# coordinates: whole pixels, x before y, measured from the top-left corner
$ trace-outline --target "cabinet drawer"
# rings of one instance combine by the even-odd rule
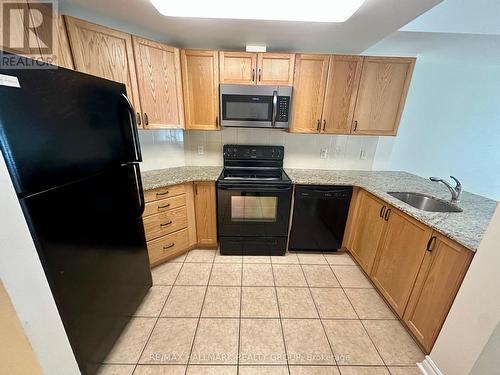
[[[183,206],[163,213],[156,214],[143,218],[146,240],[149,241],[187,227],[187,211],[185,206]]]
[[[174,233],[161,237],[147,243],[148,249],[149,257],[151,265],[155,265],[160,262],[170,258],[185,251],[189,246],[189,238],[187,229],[183,229]]]
[[[186,205],[186,198],[184,194],[173,197],[163,199],[147,203],[146,202],[145,209],[143,215],[144,217],[155,214],[171,210]]]
[[[183,184],[176,185],[145,191],[144,193],[145,203],[150,202],[178,195],[185,193],[185,188]]]

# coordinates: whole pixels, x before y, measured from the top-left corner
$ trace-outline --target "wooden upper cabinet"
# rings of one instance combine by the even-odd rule
[[[216,206],[216,194],[215,183],[210,181],[211,182],[195,182],[194,185],[196,219],[197,240],[198,246],[215,247],[217,246],[217,229]]]
[[[422,345],[426,351],[430,352],[445,320],[471,261],[473,256],[472,252],[439,234],[434,231],[430,249],[426,254],[404,315],[404,320],[408,327]]]
[[[386,223],[383,216],[387,209],[387,205],[367,192],[360,190],[357,195],[356,212],[351,226],[352,234],[352,242],[349,249],[357,261],[368,275],[371,271],[379,243],[382,237]]]
[[[358,92],[355,112],[352,127],[352,134],[391,135],[396,135],[407,94],[415,62],[415,58],[364,57],[360,84]]]
[[[180,129],[184,128],[184,113],[182,93],[182,85],[180,67],[180,56],[179,49],[155,42],[134,36],[133,41],[135,59],[137,70],[137,75],[139,88],[140,106],[142,110],[142,120],[144,128],[156,129],[167,128]]]
[[[267,53],[258,53],[257,60],[257,84],[264,85],[293,85],[293,80],[295,61],[295,54]]]
[[[322,125],[321,132],[329,134],[349,134],[354,114],[355,107],[362,67],[363,58],[359,56],[352,56],[332,55],[330,59],[322,119]]]
[[[181,64],[185,113],[185,119],[186,129],[211,130],[219,130],[219,74],[218,51],[194,50],[181,50]]]
[[[220,84],[256,84],[257,55],[255,53],[241,52],[228,52],[223,51],[219,52],[220,74]]]
[[[65,16],[66,24],[68,31],[75,68],[79,71],[126,84],[127,94],[132,102],[137,112],[140,112],[139,98],[131,35],[105,27],[67,16]]]
[[[388,222],[384,237],[379,247],[371,273],[372,280],[382,294],[400,317],[402,317],[404,312],[419,270],[426,252],[427,244],[431,236],[432,230],[423,224],[409,217],[396,209],[389,207],[390,211],[385,216]]]
[[[297,54],[295,61],[295,68],[293,88],[292,117],[290,132],[305,133],[318,133],[320,130],[324,97],[328,71],[329,59],[329,55],[309,54]]]

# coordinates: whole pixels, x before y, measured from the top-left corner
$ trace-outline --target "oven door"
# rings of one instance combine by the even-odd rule
[[[264,185],[238,184],[222,184],[218,183],[218,214],[219,236],[263,236],[267,237],[278,236],[287,236],[291,204],[292,192],[292,185],[277,185],[268,184]]]

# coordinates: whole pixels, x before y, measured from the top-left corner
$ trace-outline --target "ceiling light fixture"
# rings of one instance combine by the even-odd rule
[[[160,13],[166,16],[173,17],[202,18],[229,19],[270,20],[281,21],[327,22],[343,22],[349,19],[361,6],[365,0],[326,0],[284,1],[254,0],[245,3],[235,0],[217,0],[213,1],[193,0],[150,0]]]

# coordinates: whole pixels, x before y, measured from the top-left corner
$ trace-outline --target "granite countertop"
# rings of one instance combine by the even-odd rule
[[[222,167],[202,166],[187,166],[183,167],[177,167],[158,170],[145,171],[141,172],[142,181],[144,190],[148,190],[167,186],[195,181],[216,181],[222,171]]]
[[[464,210],[459,213],[435,213],[418,210],[386,193],[390,191],[414,192],[426,194],[446,200],[450,200],[450,192],[444,185],[432,182],[427,179],[406,172],[386,171],[363,171],[291,169],[285,168],[286,172],[294,184],[319,185],[341,185],[356,186],[362,188],[395,207],[469,249],[476,251],[496,208],[497,202],[487,198],[464,191],[458,206]],[[177,184],[195,181],[216,181],[222,171],[222,167],[216,166],[187,166],[142,172],[143,188],[147,190]]]
[[[496,208],[497,202],[481,196],[463,191],[459,205],[464,211],[459,213],[436,213],[419,210],[387,194],[390,191],[415,192],[426,194],[446,200],[450,199],[450,191],[442,184],[432,182],[427,179],[405,172],[381,171],[358,171],[324,170],[284,169],[288,175],[295,184],[318,185],[344,185],[357,186],[362,188],[446,236],[471,250],[476,251]]]

